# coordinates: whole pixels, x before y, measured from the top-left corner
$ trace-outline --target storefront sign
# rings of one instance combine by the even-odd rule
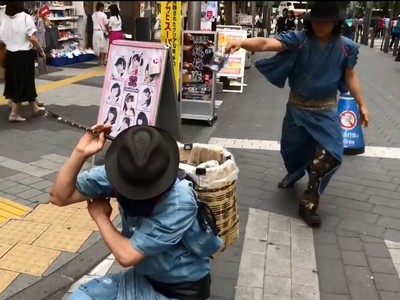
[[[179,72],[180,68],[180,53],[181,49],[180,45],[181,35],[181,1],[161,1],[161,42],[170,45],[173,59],[173,64],[174,74],[176,85],[177,91],[179,86],[179,80],[180,76]]]

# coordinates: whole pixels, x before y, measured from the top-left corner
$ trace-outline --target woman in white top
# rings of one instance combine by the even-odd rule
[[[7,50],[5,62],[5,82],[4,93],[5,99],[12,99],[12,106],[8,121],[15,122],[19,122],[27,120],[20,115],[22,102],[29,102],[34,116],[45,110],[44,108],[37,105],[36,99],[37,95],[35,83],[35,70],[34,61],[37,53],[34,48],[36,48],[39,55],[45,57],[42,47],[38,41],[35,34],[37,30],[32,17],[24,12],[24,2],[16,1],[8,1],[5,12],[6,16],[0,27],[0,39],[6,46]]]
[[[120,16],[119,13],[120,12],[118,6],[115,4],[111,4],[109,7],[111,17],[110,17],[108,26],[109,30],[109,45],[111,45],[114,40],[119,40],[124,39],[124,34],[122,30],[122,21]]]
[[[92,14],[93,26],[93,50],[98,57],[100,65],[106,65],[106,58],[108,50],[108,29],[107,31],[108,21],[107,16],[104,12],[104,5],[101,1],[96,4],[96,11]]]

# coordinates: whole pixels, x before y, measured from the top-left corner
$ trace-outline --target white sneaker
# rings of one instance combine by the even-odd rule
[[[26,119],[18,115],[10,114],[9,117],[9,121],[12,122],[21,122],[26,121]]]

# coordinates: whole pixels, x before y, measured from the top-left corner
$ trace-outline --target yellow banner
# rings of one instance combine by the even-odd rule
[[[181,1],[161,1],[161,42],[170,45],[172,54],[173,64],[174,73],[177,91],[179,91],[180,74],[181,42]]]

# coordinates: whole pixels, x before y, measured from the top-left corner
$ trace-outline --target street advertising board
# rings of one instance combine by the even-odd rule
[[[216,50],[217,38],[216,32],[194,31],[183,31],[182,46],[183,50],[182,55],[181,84],[180,94],[181,96],[181,119],[188,119],[204,120],[210,122],[214,121],[215,115],[215,90],[216,74],[208,66],[209,62],[213,59]]]
[[[228,58],[224,68],[223,68],[218,72],[218,76],[223,76],[244,77],[244,70],[246,54],[246,50],[242,48],[234,53],[230,54]],[[239,39],[243,39],[247,38],[247,32],[243,30],[231,30],[221,29],[217,31],[218,33],[218,52],[225,53],[225,48],[228,42]]]
[[[111,136],[115,137],[126,128],[137,125],[150,125],[163,127],[174,135],[177,140],[181,139],[181,130],[179,116],[179,109],[173,74],[171,52],[169,47],[163,43],[142,42],[123,40],[115,40],[110,47],[106,70],[97,122],[103,124],[108,124],[112,126]]]

